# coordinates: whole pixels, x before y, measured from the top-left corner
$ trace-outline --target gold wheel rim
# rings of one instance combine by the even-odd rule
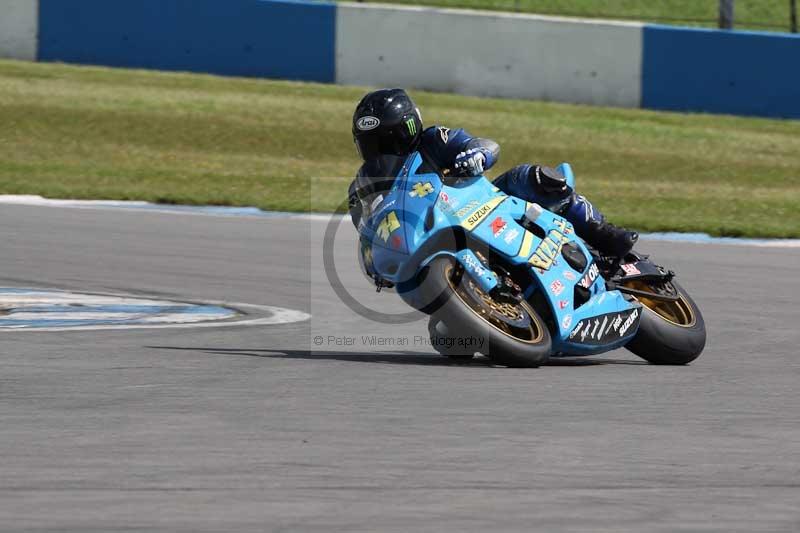
[[[501,321],[493,320],[485,311],[480,312],[474,308],[474,301],[463,294],[464,289],[459,285],[455,285],[453,279],[453,266],[447,268],[445,275],[449,286],[470,311],[498,331],[503,334],[518,341],[533,344],[539,343],[544,337],[543,326],[539,318],[526,302],[520,302],[519,306],[504,302],[498,302],[480,288],[470,276],[462,276],[462,283],[466,280],[472,290],[480,296],[482,302],[493,311],[511,319],[519,318],[523,310],[527,313],[531,323],[527,329],[532,339],[525,339],[513,334],[509,325]]]
[[[668,301],[649,298],[643,296],[633,295],[645,308],[654,313],[662,319],[676,326],[687,328],[694,326],[696,322],[696,316],[691,306],[682,293],[678,291],[678,301]],[[637,290],[649,292],[653,291],[652,287],[642,280],[633,280],[625,284],[626,287]]]

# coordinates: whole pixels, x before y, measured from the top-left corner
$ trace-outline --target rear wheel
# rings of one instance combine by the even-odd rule
[[[502,301],[482,289],[460,266],[451,256],[435,258],[430,264],[420,287],[430,301],[436,301],[436,309],[430,319],[434,326],[439,322],[446,323],[446,336],[452,346],[445,355],[462,359],[479,352],[499,365],[519,367],[537,367],[548,359],[551,349],[551,337],[544,322],[526,301]]]
[[[638,294],[634,297],[644,306],[639,329],[636,335],[626,346],[631,352],[654,364],[675,365],[684,365],[696,359],[704,348],[706,340],[706,331],[703,318],[698,307],[685,290],[675,282],[649,282],[645,280],[631,280],[623,286],[639,291],[671,296],[677,298],[672,300],[646,297]]]

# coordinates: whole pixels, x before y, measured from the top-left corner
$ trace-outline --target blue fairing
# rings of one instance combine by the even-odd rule
[[[605,282],[591,262],[591,255],[566,219],[515,197],[506,195],[483,176],[461,180],[451,185],[444,185],[436,173],[416,173],[423,161],[416,152],[408,158],[389,192],[367,217],[361,230],[365,262],[374,273],[398,286],[401,297],[415,308],[419,302],[415,281],[418,272],[435,257],[442,254],[452,255],[463,264],[470,275],[476,277],[474,256],[469,249],[470,243],[480,241],[513,265],[521,265],[530,275],[530,280],[516,280],[526,291],[529,298],[537,291],[543,294],[551,309],[557,331],[551,331],[554,353],[581,355],[603,352],[624,345],[638,330],[639,304],[627,301],[619,291],[607,291]],[[567,243],[574,243],[590,261],[583,271],[574,270],[560,253]],[[589,301],[575,307],[575,286],[583,279],[589,290]],[[540,237],[522,227],[526,211],[544,237]],[[574,176],[568,164],[563,164],[558,168],[574,185]],[[486,288],[492,288],[492,274],[490,270],[479,282]]]

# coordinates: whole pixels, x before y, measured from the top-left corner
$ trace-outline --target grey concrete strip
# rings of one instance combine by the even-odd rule
[[[234,301],[296,309],[314,315],[310,322],[252,328],[69,332],[0,336],[0,531],[488,531],[797,531],[800,527],[800,405],[797,312],[799,250],[646,242],[641,248],[675,271],[704,311],[709,331],[708,350],[690,367],[650,367],[625,350],[587,359],[568,359],[540,369],[501,369],[480,364],[453,366],[412,338],[424,334],[424,321],[395,327],[374,323],[350,312],[336,298],[320,268],[318,247],[324,224],[314,220],[192,217],[153,213],[5,206],[0,209],[0,284],[159,296],[190,301]],[[354,230],[343,224],[336,247],[341,282],[367,305],[383,312],[404,312],[395,295],[373,292],[354,265]],[[408,346],[380,347],[371,338],[408,338]]]

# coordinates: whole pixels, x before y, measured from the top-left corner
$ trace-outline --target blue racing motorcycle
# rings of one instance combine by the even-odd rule
[[[503,193],[484,177],[450,179],[447,172],[430,168],[418,152],[398,159],[388,186],[359,195],[366,208],[359,226],[361,267],[379,289],[393,286],[408,305],[430,315],[429,332],[432,345],[441,354],[466,361],[479,352],[498,364],[510,366],[539,366],[553,356],[580,356],[605,352],[622,347],[655,364],[685,364],[695,359],[704,348],[706,336],[703,318],[692,298],[674,281],[674,273],[651,262],[646,256],[633,252],[622,258],[605,258],[581,240],[567,220],[537,205]],[[574,174],[566,162],[557,168],[574,188]]]

